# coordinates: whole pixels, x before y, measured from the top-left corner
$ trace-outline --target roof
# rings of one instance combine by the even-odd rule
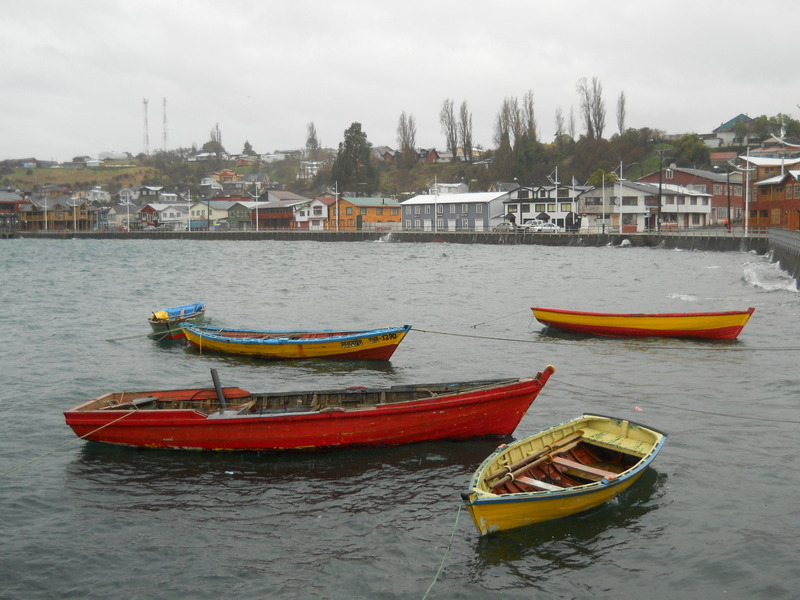
[[[310,201],[311,199],[297,194],[293,192],[282,190],[271,190],[268,192],[270,200],[275,199],[285,201],[299,200],[306,201]]]
[[[800,164],[800,157],[788,158],[758,157],[750,155],[751,156],[741,156],[742,159],[758,167],[775,166],[783,166],[788,167]]]
[[[730,130],[734,128],[738,124],[743,123],[747,123],[753,120],[753,119],[744,114],[740,114],[726,122],[721,124],[721,125],[712,131],[716,132]]]
[[[508,192],[472,192],[474,193],[446,194],[433,195],[429,194],[417,195],[402,202],[402,205],[418,205],[438,203],[444,204],[473,203],[487,203],[507,197]]]
[[[619,184],[623,187],[632,189],[643,193],[657,195],[659,190],[659,185],[654,183],[650,183],[635,181],[622,180],[615,183],[615,185]],[[661,188],[662,196],[665,191],[672,194],[678,194],[686,196],[711,197],[712,194],[696,191],[686,187],[675,184],[665,183],[661,183]]]
[[[355,206],[367,208],[370,207],[399,207],[400,203],[396,199],[385,197],[344,197],[342,199],[347,201]]]

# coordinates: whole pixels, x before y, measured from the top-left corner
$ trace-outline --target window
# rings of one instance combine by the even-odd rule
[[[437,208],[436,213],[437,211],[437,215],[442,215],[444,212],[444,207],[442,204],[438,204],[436,208]]]
[[[720,195],[722,194],[723,186],[719,184],[714,184],[713,187],[713,194],[716,195]]]
[[[430,205],[426,205],[425,208],[425,214],[431,214],[431,207]]]
[[[570,212],[572,209],[572,204],[571,202],[569,203],[562,203],[561,206],[560,210],[563,212]]]
[[[467,218],[463,218],[462,220],[461,218],[461,226],[462,230],[468,230],[469,228],[469,221]]]
[[[545,212],[545,206],[547,206],[543,203],[536,203],[535,205],[534,212],[538,214],[539,213]]]
[[[530,210],[530,204],[526,203],[525,203],[521,205],[521,211],[524,215],[524,213],[528,213]]]
[[[507,206],[507,213],[517,213],[517,206],[515,205],[510,204],[508,205]]]
[[[527,199],[530,197],[528,189],[520,189],[518,194],[518,198],[521,199]]]
[[[673,170],[668,168],[668,169],[665,170],[665,178],[668,179],[672,179],[674,174]]]
[[[468,212],[468,207],[469,205],[465,203],[466,204],[462,204],[461,210],[463,214],[467,214]]]
[[[550,203],[548,204],[547,205],[547,212],[549,213],[556,212],[557,208],[555,203]]]
[[[320,216],[323,214],[322,211],[322,207],[316,206],[313,209],[313,215],[316,216]]]
[[[347,206],[345,211],[345,215],[352,215],[353,213],[353,207],[351,206]]]
[[[380,216],[383,215],[383,208],[381,207],[377,207],[376,210],[376,215]]]
[[[623,196],[622,199],[622,205],[625,206],[638,206],[638,197],[634,196]]]
[[[397,208],[391,208],[390,211],[390,215],[394,216],[398,216],[399,214],[399,209]]]
[[[456,208],[455,204],[450,204],[449,206],[449,210],[450,214],[455,214],[456,210]]]
[[[362,207],[362,208],[359,209],[359,214],[362,215],[366,215],[367,213],[367,208]]]
[[[482,204],[478,204],[475,206],[475,210],[476,214],[482,214],[483,212],[483,206]]]

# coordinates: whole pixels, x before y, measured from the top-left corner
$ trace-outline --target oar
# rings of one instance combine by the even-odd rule
[[[527,471],[542,463],[553,459],[553,454],[559,454],[567,451],[578,445],[582,441],[579,439],[556,448],[551,449],[549,453],[523,465],[516,470],[512,471],[491,485],[491,489],[493,490],[508,482],[512,481]]]
[[[486,477],[484,481],[487,483],[491,480],[514,471],[538,458],[543,455],[551,453],[552,451],[572,442],[580,439],[584,431],[578,430],[534,452],[521,460],[498,471]]]

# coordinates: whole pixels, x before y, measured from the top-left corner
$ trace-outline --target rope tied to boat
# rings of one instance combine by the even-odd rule
[[[443,571],[446,560],[449,554],[458,524],[461,511],[465,503],[461,502],[459,504],[454,524],[443,558],[435,576],[422,598],[422,600],[426,600],[431,590],[439,578]]]
[[[43,454],[21,464],[5,472],[0,473],[0,477],[4,477],[16,471],[64,448],[84,439],[89,436],[101,430],[118,422],[134,413],[136,411],[131,411],[110,422],[103,425],[89,432],[55,448]]]

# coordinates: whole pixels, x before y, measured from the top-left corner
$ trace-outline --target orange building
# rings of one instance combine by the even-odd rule
[[[743,157],[754,171],[749,173],[751,185],[751,196],[749,206],[749,229],[776,227],[800,231],[800,158],[767,158],[749,156]]]
[[[329,205],[328,229],[342,231],[383,231],[400,230],[402,214],[400,203],[391,198],[377,197],[360,198],[356,197],[340,197],[338,200]]]

